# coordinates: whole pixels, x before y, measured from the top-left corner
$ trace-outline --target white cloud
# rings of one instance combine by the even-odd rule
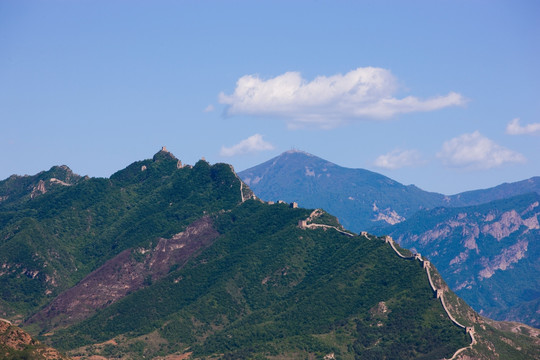
[[[259,116],[272,116],[286,118],[291,126],[300,126],[304,124],[314,124],[321,127],[332,127],[347,119],[385,119],[402,113],[431,111],[450,106],[463,105],[466,101],[462,95],[452,92],[444,96],[438,96],[423,100],[410,96],[399,99],[393,96],[398,88],[396,79],[389,70],[371,67],[353,69],[344,75],[320,76],[309,82],[302,78],[299,72],[289,72],[266,80],[254,75],[245,75],[238,80],[233,95],[219,94],[219,102],[227,105],[226,114],[231,115],[241,114]]]
[[[269,150],[273,150],[274,146],[268,142],[264,141],[262,135],[258,134],[255,134],[241,141],[237,144],[229,147],[222,146],[220,153],[221,156],[231,157],[232,156],[261,151]]]
[[[477,130],[474,133],[461,135],[445,142],[437,156],[442,159],[445,164],[458,167],[463,167],[475,169],[487,169],[500,166],[506,163],[521,163],[526,161],[525,157],[521,154],[501,146],[480,134]]]
[[[397,169],[399,168],[413,166],[421,164],[422,162],[420,153],[416,150],[402,150],[396,149],[386,154],[378,156],[374,163],[374,165],[381,168],[392,169]]]
[[[511,135],[534,134],[540,134],[540,123],[536,123],[528,124],[524,126],[521,126],[519,122],[520,120],[519,118],[515,118],[509,123],[508,124],[506,128],[506,133]]]
[[[203,111],[204,112],[211,112],[215,110],[214,106],[211,104],[207,106]]]

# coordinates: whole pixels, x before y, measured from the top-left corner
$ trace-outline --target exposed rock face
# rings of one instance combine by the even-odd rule
[[[182,266],[189,258],[202,249],[210,245],[219,234],[213,229],[212,222],[207,216],[188,226],[185,231],[178,234],[169,239],[160,239],[154,248],[147,248],[127,249],[108,261],[102,266],[90,274],[74,287],[61,294],[49,305],[31,318],[29,322],[49,323],[49,328],[67,324],[87,318],[97,310],[105,307],[117,301],[128,294],[141,288],[153,281],[163,278],[174,265]]]
[[[383,209],[379,209],[374,201],[373,205],[374,221],[383,221],[391,225],[393,225],[401,222],[405,220],[405,218],[399,215],[396,211],[389,208]]]
[[[416,219],[400,224],[390,233],[402,246],[415,249],[428,257],[439,268],[449,285],[481,314],[500,320],[520,321],[535,326],[540,326],[540,269],[538,261],[540,254],[539,248],[540,228],[538,218],[540,214],[538,194],[518,196],[509,202],[503,200],[481,206],[456,209],[438,209],[418,215]]]
[[[12,202],[23,201],[28,198],[33,199],[59,186],[70,186],[80,181],[82,177],[72,172],[68,166],[63,165],[61,166],[54,166],[47,171],[43,171],[35,175],[30,176],[26,175],[25,176],[11,175],[8,179],[0,181],[0,203],[8,203]]]
[[[2,344],[16,350],[22,350],[29,345],[32,345],[36,343],[31,337],[30,335],[18,328],[4,321],[0,321],[0,332],[2,335]]]
[[[59,353],[57,350],[43,345],[39,342],[35,340],[27,333],[21,329],[6,322],[0,319],[0,358],[15,358],[19,356],[22,358],[29,359],[60,360],[68,358]],[[18,352],[23,352],[23,354],[19,354]]]
[[[32,198],[34,198],[39,195],[46,193],[45,183],[43,180],[39,180],[38,184],[32,188],[32,190],[30,196]]]

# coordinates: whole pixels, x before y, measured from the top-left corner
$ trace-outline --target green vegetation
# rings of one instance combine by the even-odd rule
[[[160,237],[168,237],[183,230],[186,226],[206,213],[211,213],[230,208],[240,202],[240,182],[227,164],[218,164],[211,166],[206,161],[200,161],[193,167],[177,168],[177,161],[170,153],[160,152],[153,159],[135,163],[107,179],[97,178],[81,179],[73,186],[59,186],[32,199],[21,195],[21,186],[29,193],[28,183],[33,177],[12,178],[0,183],[0,188],[17,197],[18,201],[0,202],[0,264],[6,265],[0,278],[3,308],[27,315],[46,304],[62,291],[72,286],[106,261],[126,249],[146,245]],[[39,175],[39,180],[48,180],[45,173]]]
[[[28,196],[30,180],[25,178],[22,186],[12,179],[7,188],[25,187],[11,202],[0,203],[0,253],[2,297],[0,311],[14,311],[29,316],[47,304],[60,292],[69,288],[123,250],[127,260],[143,267],[147,258],[138,249],[154,249],[160,237],[169,238],[202,217],[214,228],[211,242],[193,252],[188,260],[167,268],[164,277],[147,277],[142,288],[99,310],[84,320],[50,332],[47,321],[32,323],[27,329],[41,333],[42,340],[74,355],[96,354],[112,358],[121,357],[139,359],[191,352],[195,358],[253,359],[278,358],[321,358],[332,353],[339,359],[428,359],[450,357],[459,348],[470,345],[470,337],[449,320],[440,303],[434,296],[420,262],[399,258],[387,243],[376,237],[350,236],[327,227],[299,229],[298,222],[309,217],[313,210],[289,207],[287,203],[271,205],[254,200],[241,201],[239,180],[227,164],[212,165],[200,160],[194,167],[177,168],[177,159],[162,150],[153,159],[136,162],[107,179],[79,179],[71,186],[59,185],[35,197]],[[490,343],[511,341],[520,344],[531,359],[537,349],[523,336],[500,338],[502,332],[493,330],[499,338]],[[339,227],[337,220],[326,212],[313,222]],[[504,345],[503,352],[512,358],[516,353],[511,346]],[[468,314],[459,314],[460,318],[469,319]],[[491,348],[482,342],[479,347]]]
[[[302,230],[297,227],[298,220],[306,218],[311,211],[249,201],[215,217],[216,226],[221,235],[217,241],[182,269],[171,273],[167,278],[129,296],[87,320],[58,333],[53,337],[54,345],[66,350],[123,336],[135,338],[158,329],[161,336],[169,342],[168,351],[180,351],[189,346],[196,356],[209,356],[213,354],[227,354],[230,358],[264,356],[303,352],[320,356],[334,352],[337,356],[368,358],[427,358],[449,356],[458,348],[469,344],[466,334],[450,322],[428,285],[422,267],[415,261],[400,260],[389,246],[376,238],[350,237],[331,230]],[[388,312],[380,316],[369,312],[381,302],[387,304]],[[341,343],[327,340],[341,338]]]
[[[415,248],[435,264],[450,287],[456,289],[456,293],[475,309],[482,309],[482,313],[494,319],[520,320],[536,327],[540,324],[540,314],[535,312],[540,304],[540,266],[537,261],[540,256],[540,245],[537,240],[540,235],[540,230],[520,224],[520,221],[537,218],[538,208],[534,205],[540,201],[540,195],[535,192],[481,205],[458,208],[441,208],[421,211],[402,223],[382,228],[380,233],[388,233],[405,247]],[[486,277],[485,272],[490,266],[494,271]],[[497,265],[502,263],[508,263],[502,270]],[[493,234],[500,234],[498,239]]]
[[[24,350],[18,350],[12,349],[4,345],[0,344],[0,354],[2,359],[7,360],[41,360],[46,359],[35,351],[35,347],[31,346],[27,346]]]

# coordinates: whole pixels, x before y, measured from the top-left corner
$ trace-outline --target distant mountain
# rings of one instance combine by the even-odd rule
[[[536,193],[540,194],[540,177],[536,176],[529,179],[512,183],[505,183],[492,188],[469,191],[450,196],[447,198],[447,206],[457,207],[462,206],[477,205],[497,200],[508,198],[519,195],[529,193]]]
[[[403,246],[419,252],[428,257],[440,270],[444,278],[453,290],[483,315],[500,320],[520,321],[540,328],[540,227],[539,223],[540,209],[540,195],[535,192],[480,205],[457,208],[441,208],[421,211],[402,223],[378,230],[392,236]]]
[[[305,152],[297,151],[287,151],[279,156],[239,173],[240,178],[263,200],[297,202],[303,207],[322,208],[338,217],[343,226],[354,231],[368,230],[377,224],[384,223],[394,224],[402,221],[419,210],[439,206],[445,202],[445,195],[424,191],[412,185],[406,186],[380,174],[362,169],[351,169],[342,167]]]
[[[261,164],[237,173],[262,200],[297,202],[302,206],[323,208],[338,217],[344,226],[354,231],[369,231],[382,225],[399,223],[418,211],[442,206],[451,207],[474,205],[531,192],[540,193],[540,176],[514,183],[501,185],[490,189],[470,191],[450,196],[422,190],[413,185],[406,186],[383,175],[363,169],[354,169],[342,167],[306,152],[291,150]]]
[[[539,331],[522,324],[493,322],[478,315],[449,289],[433,265],[394,244],[393,240],[363,233],[358,236],[340,226],[335,217],[323,211],[297,208],[286,203],[269,204],[254,200],[251,191],[226,163],[211,165],[201,160],[193,166],[186,166],[164,149],[150,159],[136,162],[107,179],[82,178],[76,183],[30,197],[33,188],[26,186],[18,201],[0,206],[0,312],[45,342],[75,357],[101,356],[107,358],[164,358],[169,354],[181,359],[297,358],[382,358],[417,359],[464,358],[485,359],[501,358],[536,359],[540,354]]]

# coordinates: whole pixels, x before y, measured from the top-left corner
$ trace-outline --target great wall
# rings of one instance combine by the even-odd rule
[[[459,348],[449,360],[456,360],[459,354],[468,349],[471,349],[477,342],[475,336],[475,332],[474,327],[467,327],[456,320],[449,310],[445,301],[444,293],[445,293],[443,289],[438,289],[434,283],[430,272],[431,268],[431,263],[427,260],[423,259],[420,254],[413,254],[409,256],[401,254],[397,248],[396,248],[394,240],[389,236],[384,236],[382,239],[389,244],[396,254],[401,258],[408,260],[417,260],[421,262],[423,267],[426,271],[429,283],[436,296],[436,298],[440,300],[443,307],[449,319],[457,326],[465,330],[465,331],[471,338],[471,342],[467,347]],[[318,228],[333,229],[345,235],[353,237],[355,234],[343,231],[335,226],[320,224],[308,223],[321,214],[322,210],[318,209],[313,211],[307,219],[299,221],[298,227],[302,229],[313,229]],[[369,239],[367,232],[361,232],[360,235]]]

